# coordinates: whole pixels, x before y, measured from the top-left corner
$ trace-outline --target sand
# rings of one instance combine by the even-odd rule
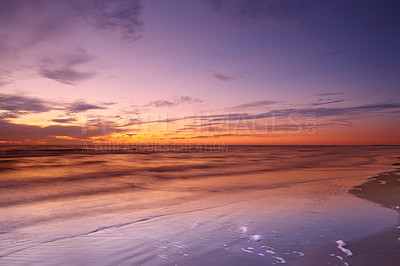
[[[400,265],[400,218],[398,225],[387,229],[381,232],[364,237],[347,241],[347,246],[352,252],[354,256],[348,256],[338,249],[336,243],[329,243],[323,244],[316,248],[308,251],[309,255],[301,260],[294,261],[292,265],[324,265],[328,264],[339,265],[344,265],[337,256],[343,257],[343,261],[352,265],[358,265],[362,266],[371,265]],[[400,211],[400,170],[386,172],[370,178],[368,181],[348,191],[353,195],[368,200],[390,209]],[[394,166],[400,165],[397,162]],[[335,257],[330,255],[335,253]]]

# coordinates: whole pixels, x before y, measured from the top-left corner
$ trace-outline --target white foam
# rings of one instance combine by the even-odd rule
[[[286,261],[281,257],[273,257],[276,259],[276,263],[281,264],[286,264]]]
[[[301,257],[305,256],[304,255],[304,253],[297,251],[293,251],[293,254],[296,254],[300,256]]]
[[[167,260],[169,259],[166,255],[161,254],[157,255],[157,256],[162,259]]]
[[[266,256],[262,253],[258,253],[259,256]]]
[[[338,244],[338,249],[340,250],[348,256],[353,256],[353,253],[348,249],[343,247],[347,246],[345,242],[343,240],[339,240],[335,242]]]
[[[250,250],[254,250],[254,248],[253,247],[249,247],[246,249]]]
[[[342,263],[346,266],[349,266],[349,263],[345,262]]]
[[[353,256],[353,253],[348,249],[342,247],[338,247],[340,250],[348,256]]]
[[[244,227],[240,227],[240,232],[243,233],[247,233],[248,232],[248,228],[243,226]]]
[[[339,260],[343,261],[343,257],[342,257],[338,255],[336,256]]]
[[[242,251],[249,253],[253,253],[253,251],[244,249],[245,248],[241,248]]]
[[[173,246],[180,249],[184,249],[184,248],[188,249],[188,247],[186,245],[182,244],[180,244],[172,243]]]
[[[267,248],[273,250],[274,250],[274,248],[269,246],[260,246],[263,248]]]
[[[255,242],[259,241],[263,239],[261,235],[251,235],[249,238],[250,240]]]
[[[265,253],[269,254],[274,255],[277,253],[272,250],[265,250]]]
[[[345,247],[347,244],[342,240],[338,240],[336,241],[335,241],[338,245],[340,247]]]
[[[380,180],[379,179],[380,185],[385,185],[387,182],[388,181]]]

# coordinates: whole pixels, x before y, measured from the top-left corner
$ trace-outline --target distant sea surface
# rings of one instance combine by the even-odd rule
[[[0,150],[0,264],[11,263],[50,265],[59,264],[96,265],[131,264],[156,265],[175,263],[184,265],[187,260],[194,261],[205,254],[227,250],[231,252],[233,265],[238,261],[237,256],[247,260],[273,262],[277,259],[263,253],[260,242],[251,243],[250,237],[255,234],[260,235],[266,244],[275,246],[276,252],[288,251],[287,260],[296,259],[293,251],[304,250],[314,245],[339,238],[352,238],[376,232],[396,222],[396,213],[350,195],[346,191],[374,174],[392,169],[392,164],[400,154],[400,146],[227,146],[207,148],[162,146],[164,148],[105,149],[77,146],[4,146]],[[255,246],[248,252],[242,252],[250,245]]]

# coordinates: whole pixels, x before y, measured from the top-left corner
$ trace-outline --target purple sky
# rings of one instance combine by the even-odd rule
[[[287,144],[399,144],[400,92],[400,51],[400,5],[398,1],[264,0],[190,0],[150,0],[146,1],[132,0],[59,0],[0,0],[0,142],[45,143],[95,141],[225,141],[235,143]]]

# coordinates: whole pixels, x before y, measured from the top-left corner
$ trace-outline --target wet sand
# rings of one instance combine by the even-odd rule
[[[397,226],[388,228],[380,232],[368,236],[346,241],[346,248],[352,251],[353,256],[348,256],[337,248],[337,243],[331,243],[323,244],[309,251],[310,255],[303,259],[293,262],[293,265],[346,265],[341,259],[335,256],[341,256],[345,262],[351,265],[358,265],[362,266],[371,265],[400,265],[400,216]],[[384,207],[400,212],[400,170],[386,172],[370,178],[369,177],[368,181],[349,190],[349,193],[360,198],[371,201]],[[396,163],[392,166],[398,167],[400,163]]]

